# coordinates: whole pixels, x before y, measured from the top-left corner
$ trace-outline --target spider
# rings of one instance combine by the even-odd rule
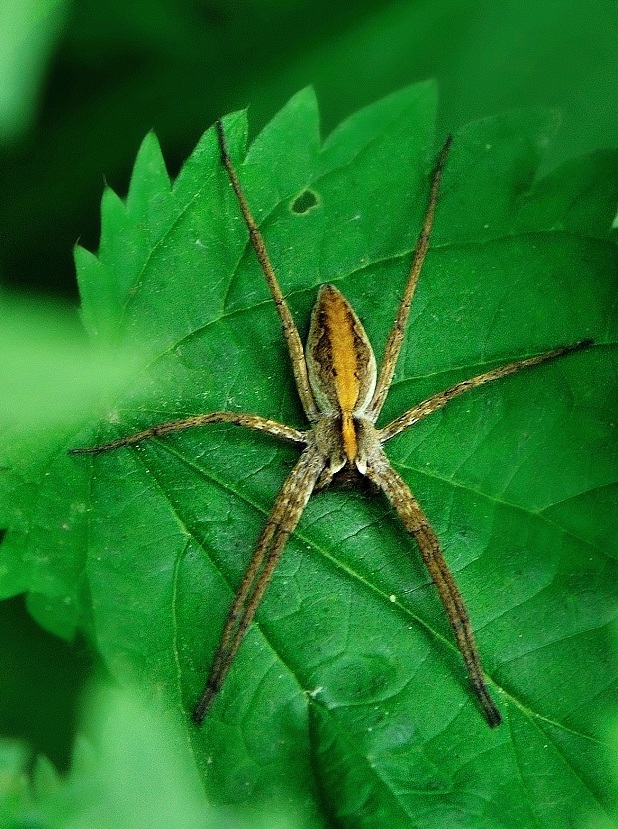
[[[414,293],[429,244],[442,175],[453,138],[448,136],[432,173],[426,210],[405,286],[378,371],[372,347],[360,321],[350,304],[335,286],[328,284],[319,288],[305,350],[269,258],[263,238],[250,209],[229,154],[222,121],[215,122],[221,158],[249,234],[249,238],[279,314],[299,397],[310,427],[303,431],[261,416],[227,412],[214,412],[163,423],[102,445],[70,449],[71,454],[96,454],[139,443],[145,439],[212,423],[226,423],[264,432],[303,447],[299,458],[279,492],[227,616],[204,688],[191,717],[196,724],[201,724],[218,693],[268,585],[290,535],[295,529],[312,494],[328,486],[333,480],[366,478],[374,488],[382,490],[419,546],[421,557],[439,593],[474,692],[490,728],[502,723],[501,714],[488,689],[465,603],[442,553],[438,538],[412,491],[390,463],[382,447],[388,441],[447,404],[450,400],[483,384],[563,356],[591,345],[592,340],[584,340],[524,359],[514,361],[455,384],[417,404],[380,429],[375,426],[388,393],[399,356]]]

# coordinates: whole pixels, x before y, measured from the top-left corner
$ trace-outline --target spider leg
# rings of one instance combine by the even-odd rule
[[[588,347],[594,342],[590,339],[586,339],[576,343],[560,347],[536,356],[512,362],[458,383],[444,391],[436,394],[418,404],[394,420],[379,431],[380,442],[384,443],[435,411],[442,408],[452,399],[481,385],[515,373],[523,369],[533,367]]]
[[[178,431],[214,423],[226,423],[269,433],[276,437],[298,443],[307,443],[305,433],[273,420],[254,415],[223,412],[214,412],[208,414],[198,415],[153,426],[133,434],[101,445],[90,447],[79,447],[68,450],[68,454],[98,454],[125,446],[137,444],[148,438],[161,436]]]
[[[284,484],[276,500],[229,612],[204,689],[194,709],[192,717],[195,724],[201,724],[222,684],[250,623],[254,616],[284,549],[286,541],[295,528],[304,510],[326,461],[314,447],[305,450]]]
[[[455,636],[458,647],[464,660],[473,689],[490,727],[497,727],[502,721],[500,713],[488,690],[465,603],[441,551],[440,544],[426,516],[407,485],[391,466],[386,457],[386,455],[367,467],[367,476],[382,489],[398,513],[406,529],[415,537],[424,563],[437,589]]]
[[[291,361],[297,388],[305,414],[312,423],[319,419],[319,412],[310,386],[302,343],[298,330],[280,287],[268,255],[264,240],[252,214],[246,198],[229,154],[222,122],[218,119],[216,127],[221,156],[221,160],[235,194],[248,231],[251,243],[264,275],[280,318]]]
[[[419,235],[404,291],[386,344],[381,366],[374,393],[366,414],[374,423],[382,408],[390,387],[405,334],[405,330],[414,293],[429,245],[429,240],[434,218],[442,174],[452,142],[450,134],[445,141],[432,175],[429,197],[423,224]]]

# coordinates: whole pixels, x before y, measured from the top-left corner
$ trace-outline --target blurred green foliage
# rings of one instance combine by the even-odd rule
[[[206,803],[190,750],[173,718],[142,703],[138,697],[126,690],[122,692],[100,685],[90,693],[81,721],[81,733],[73,745],[70,772],[62,778],[44,756],[32,759],[25,747],[14,741],[0,739],[0,828],[5,829],[77,829],[112,829],[117,826],[126,829],[169,829],[176,826],[191,829],[304,829],[302,813],[275,807],[268,813],[248,809],[243,813],[209,807]]]
[[[163,146],[168,170],[174,176],[207,125],[221,113],[250,104],[253,135],[299,87],[313,83],[318,93],[324,135],[353,110],[411,82],[434,76],[440,83],[439,133],[512,107],[547,106],[561,110],[563,122],[542,163],[547,170],[572,156],[618,143],[618,12],[614,0],[581,4],[565,0],[530,5],[519,0],[496,4],[486,0],[390,0],[248,0],[244,4],[227,0],[161,0],[97,3],[92,0],[5,0],[0,7],[0,274],[2,286],[76,299],[72,246],[78,238],[89,249],[98,248],[101,193],[105,179],[125,194],[135,153],[145,133],[153,127]],[[22,430],[11,451],[26,446],[29,457],[45,457],[37,428],[44,419],[57,435],[69,429],[66,419],[86,418],[99,391],[107,388],[109,397],[132,365],[117,356],[86,353],[73,308],[45,309],[29,296],[0,313],[0,422],[4,437],[17,420],[35,430],[34,441]],[[82,642],[60,647],[32,625],[18,599],[1,609],[3,681],[0,685],[0,733],[24,737],[64,768],[75,727],[76,695],[92,665]],[[615,492],[602,491],[594,502],[606,519],[585,528],[601,545],[615,538]],[[589,517],[584,495],[575,510],[555,504],[553,517],[574,533]],[[34,615],[63,620],[65,608],[44,604],[40,598]],[[583,180],[600,168],[578,162],[573,171]],[[62,480],[48,481],[48,491],[62,492]],[[569,200],[565,185],[550,198]],[[47,666],[57,666],[53,681],[45,677]],[[0,523],[8,512],[0,494]],[[24,492],[37,482],[23,479]]]
[[[34,119],[50,61],[65,21],[67,6],[66,0],[4,0],[0,6],[0,144],[5,145],[24,133]]]
[[[293,0],[167,0],[53,3],[48,0],[14,0],[4,3],[2,19],[4,98],[20,94],[21,104],[0,109],[6,143],[0,158],[0,277],[5,283],[73,294],[75,284],[69,249],[79,237],[92,250],[98,240],[98,205],[103,179],[121,193],[126,190],[131,161],[144,134],[151,128],[157,133],[173,174],[188,155],[204,128],[223,112],[249,105],[256,132],[299,88],[312,83],[318,92],[325,134],[355,109],[411,82],[435,76],[441,87],[440,131],[453,130],[467,121],[514,107],[537,105],[560,108],[565,122],[545,162],[550,167],[570,156],[616,144],[618,129],[618,49],[618,10],[614,0],[594,0],[585,4],[562,0],[533,4],[518,0],[496,3],[491,0]]]

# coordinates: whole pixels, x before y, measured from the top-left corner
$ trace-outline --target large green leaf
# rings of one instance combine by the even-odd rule
[[[610,230],[618,197],[617,153],[582,158],[535,184],[538,159],[557,126],[553,114],[522,111],[473,124],[457,132],[445,176],[430,250],[413,305],[408,334],[382,422],[430,394],[493,365],[593,336],[595,347],[464,396],[388,445],[389,455],[427,510],[469,607],[484,664],[506,722],[490,732],[474,701],[444,614],[412,543],[383,499],[356,492],[327,491],[312,499],[206,723],[198,730],[188,720],[230,603],[274,497],[298,451],[264,436],[216,425],[91,458],[65,456],[66,447],[100,442],[166,419],[217,409],[257,412],[302,427],[303,420],[278,322],[209,130],[171,186],[155,137],[144,140],[126,203],[106,191],[99,256],[77,250],[85,323],[98,338],[148,350],[148,359],[135,384],[57,451],[36,494],[22,487],[15,495],[21,521],[4,541],[6,567],[31,591],[30,607],[43,625],[63,633],[76,624],[86,627],[111,671],[121,682],[137,682],[176,711],[212,796],[227,803],[286,796],[300,803],[312,825],[385,826],[567,827],[578,811],[600,816],[611,802],[599,740],[606,705],[617,685],[606,632],[617,613],[615,510],[618,452],[613,434],[616,398],[616,241]],[[427,83],[400,92],[351,118],[320,145],[316,103],[310,91],[298,94],[259,136],[245,157],[246,119],[239,113],[224,120],[230,148],[302,334],[319,284],[333,281],[353,303],[380,355],[402,288],[424,207],[434,152],[435,90]]]

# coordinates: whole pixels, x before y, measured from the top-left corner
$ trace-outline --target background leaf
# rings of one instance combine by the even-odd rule
[[[12,140],[24,130],[32,118],[38,102],[38,95],[49,53],[52,49],[65,21],[68,4],[65,0],[5,0],[0,7],[0,146]]]
[[[617,685],[606,634],[616,608],[616,540],[603,531],[616,485],[615,402],[615,237],[609,230],[617,204],[616,153],[584,158],[534,185],[535,170],[557,123],[552,113],[520,112],[471,124],[458,132],[446,172],[432,244],[413,307],[408,337],[384,414],[385,421],[427,395],[488,367],[591,335],[596,347],[460,399],[389,446],[389,454],[427,510],[468,603],[483,659],[507,722],[494,733],[488,730],[473,701],[441,607],[411,543],[383,501],[360,493],[328,491],[311,502],[204,729],[197,730],[187,721],[231,600],[263,521],[296,451],[267,438],[215,426],[93,458],[67,458],[64,448],[98,442],[176,416],[217,409],[250,411],[303,425],[277,320],[220,164],[213,131],[207,132],[171,186],[154,137],[142,144],[126,204],[105,193],[99,258],[78,252],[84,319],[95,337],[147,349],[147,370],[104,414],[60,446],[47,467],[38,513],[29,512],[18,488],[13,493],[22,524],[4,540],[8,585],[18,570],[31,591],[30,607],[43,625],[62,634],[78,626],[88,633],[114,677],[161,699],[185,732],[210,794],[223,802],[301,802],[309,825],[363,825],[567,826],[577,810],[602,815],[611,804],[599,743],[605,702]],[[401,291],[423,210],[434,151],[435,88],[427,83],[406,89],[350,119],[319,148],[316,100],[308,90],[296,96],[263,131],[244,158],[247,125],[241,113],[225,120],[228,141],[303,336],[318,284],[331,280],[350,298],[380,355]],[[316,203],[303,211],[297,199],[308,191]]]

